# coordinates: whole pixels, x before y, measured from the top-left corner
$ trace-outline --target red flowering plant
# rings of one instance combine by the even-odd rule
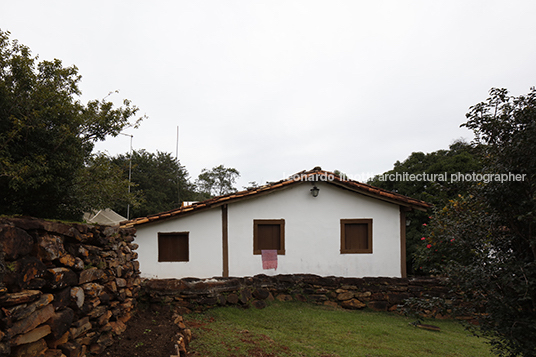
[[[481,205],[473,196],[460,196],[455,199],[449,200],[443,208],[436,210],[430,220],[430,224],[425,225],[427,234],[421,238],[421,243],[414,255],[414,260],[421,271],[425,273],[440,276],[444,275],[449,265],[454,264],[467,265],[480,255],[489,253],[489,247],[481,237],[489,236],[489,227],[486,217],[475,217],[475,213],[484,211],[476,208]],[[477,236],[475,231],[482,233]]]

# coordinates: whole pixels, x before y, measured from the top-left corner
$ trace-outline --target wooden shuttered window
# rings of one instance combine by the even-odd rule
[[[341,254],[364,253],[372,253],[372,219],[341,219]]]
[[[285,254],[284,237],[284,230],[285,223],[284,219],[278,219],[276,220],[254,220],[254,254],[261,254],[261,250],[277,250],[278,254],[283,255]]]
[[[175,232],[171,233],[158,233],[158,262],[184,262],[189,261],[189,236],[188,232]]]

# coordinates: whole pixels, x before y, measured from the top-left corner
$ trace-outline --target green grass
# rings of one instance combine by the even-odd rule
[[[190,345],[191,350],[203,356],[341,356],[454,356],[467,357],[474,356],[483,357],[492,355],[486,341],[473,336],[462,327],[458,322],[450,320],[428,320],[424,322],[440,327],[441,332],[419,329],[409,324],[414,320],[391,313],[383,313],[366,310],[353,311],[331,308],[296,302],[273,302],[267,308],[260,310],[254,308],[244,309],[233,307],[214,308],[202,314],[191,314],[184,317],[192,328],[194,339]]]

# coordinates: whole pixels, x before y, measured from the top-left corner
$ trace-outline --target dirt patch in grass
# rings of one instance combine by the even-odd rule
[[[179,327],[173,323],[176,314],[173,305],[153,304],[151,305],[138,307],[132,318],[127,323],[127,329],[119,336],[115,337],[114,344],[97,357],[168,357],[176,354],[175,343]],[[279,354],[266,352],[259,345],[269,337],[255,335],[246,330],[236,332],[240,337],[240,341],[247,345],[248,356],[255,357],[273,357],[282,356]],[[188,318],[186,322],[188,328],[212,331],[211,323],[215,322],[213,318],[202,321]],[[233,356],[233,350],[237,347],[228,345],[223,340],[219,342],[226,347],[229,356]],[[190,348],[187,356],[195,357],[203,355]],[[283,353],[286,347],[281,347]]]
[[[167,357],[176,354],[175,345],[176,338],[175,337],[179,330],[178,326],[173,323],[174,308],[170,305],[157,304],[153,304],[148,306],[139,306],[133,316],[127,323],[127,329],[120,336],[116,336],[114,340],[114,344],[106,349],[99,357]]]

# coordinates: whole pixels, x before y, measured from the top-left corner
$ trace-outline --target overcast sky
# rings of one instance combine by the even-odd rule
[[[65,66],[76,65],[82,77],[82,101],[105,98],[111,90],[120,92],[109,97],[118,103],[128,97],[147,117],[138,129],[124,132],[133,135],[133,149],[176,153],[177,126],[180,132],[179,158],[194,180],[202,169],[222,165],[240,170],[239,190],[250,181],[261,183],[278,180],[302,170],[319,166],[328,170],[339,170],[355,177],[384,173],[416,151],[429,152],[447,148],[458,138],[472,139],[472,133],[459,127],[469,107],[486,99],[491,87],[505,87],[514,95],[526,94],[536,83],[536,0],[362,1],[253,1],[204,0],[200,1],[53,1],[2,1],[0,7],[0,28],[27,46],[42,59],[60,58]],[[97,149],[115,155],[128,152],[130,139],[124,135],[98,144]]]

